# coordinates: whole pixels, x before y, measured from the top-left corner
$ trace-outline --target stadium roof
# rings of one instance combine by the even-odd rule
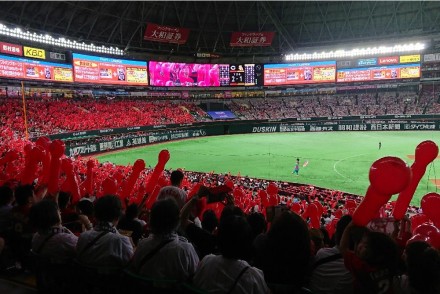
[[[196,52],[214,53],[224,57],[264,57],[279,58],[283,55],[308,48],[318,48],[322,46],[348,45],[357,42],[391,42],[395,39],[418,37],[434,38],[440,31],[440,2],[434,1],[234,1],[48,1],[2,1],[1,5],[0,22],[6,25],[17,26],[27,30],[71,38],[76,40],[114,46],[127,51],[131,55],[145,55],[158,54],[170,57],[179,56],[193,57]],[[190,29],[190,33],[187,42],[181,45],[143,40],[147,23]],[[271,45],[264,47],[231,47],[229,43],[232,32],[276,32]]]

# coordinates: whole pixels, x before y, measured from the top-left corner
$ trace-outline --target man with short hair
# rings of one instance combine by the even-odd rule
[[[82,233],[78,239],[77,248],[77,258],[80,263],[90,266],[121,268],[127,264],[133,255],[133,247],[129,238],[120,234],[117,230],[116,226],[122,213],[122,205],[120,200],[117,196],[111,195],[107,195],[98,199],[95,204],[95,216],[97,220],[96,226],[91,230]]]
[[[170,178],[171,182],[171,186],[166,186],[161,189],[157,198],[157,200],[162,200],[168,198],[172,198],[177,202],[179,209],[181,209],[185,203],[187,199],[187,195],[185,191],[181,189],[181,185],[184,177],[184,175],[182,171],[178,169],[178,170],[173,171]]]

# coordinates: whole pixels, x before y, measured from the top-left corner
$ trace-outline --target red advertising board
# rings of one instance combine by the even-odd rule
[[[148,78],[147,65],[146,61],[140,61],[110,58],[73,53],[73,58],[74,76],[75,82],[96,83],[122,85],[148,85]]]
[[[155,24],[151,23],[147,23],[147,27],[144,34],[144,40],[160,42],[180,44],[185,44],[189,36],[190,30],[185,28],[181,28],[165,26]]]
[[[233,32],[231,36],[230,45],[232,47],[242,47],[263,46],[270,46],[272,42],[275,32]]]
[[[379,57],[378,60],[378,64],[380,65],[395,64],[399,64],[399,56],[392,56],[388,57]]]
[[[15,55],[20,56],[22,56],[22,46],[19,45],[2,42],[0,42],[0,52],[3,53]]]
[[[396,65],[377,67],[364,68],[344,69],[339,69],[337,73],[337,82],[356,82],[365,81],[388,80],[400,79],[413,78],[420,78],[420,64],[408,64],[406,65]]]
[[[289,64],[264,64],[264,86],[285,85],[306,84],[335,82],[336,65],[336,61],[324,61],[320,62],[297,63]]]
[[[0,55],[0,77],[40,80],[48,81],[69,82],[73,82],[73,78],[72,67],[69,65],[59,64],[47,62],[31,60],[23,58],[19,58],[10,56]]]

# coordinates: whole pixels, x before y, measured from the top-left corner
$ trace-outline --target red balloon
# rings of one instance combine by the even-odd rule
[[[347,209],[356,208],[357,206],[356,202],[355,201],[351,199],[347,199],[345,203],[345,208]]]
[[[415,241],[422,241],[428,243],[430,242],[430,238],[427,236],[422,235],[418,234],[415,235],[414,235],[407,241],[407,245]]]
[[[269,204],[268,196],[266,192],[267,191],[261,190],[259,190],[258,195],[261,201],[262,208],[264,208],[268,206]]]
[[[410,218],[412,231],[414,233],[415,228],[416,228],[420,225],[426,222],[428,222],[428,217],[424,214],[418,214],[414,215]]]
[[[418,234],[427,236],[431,236],[436,234],[440,234],[440,230],[436,227],[433,225],[429,223],[424,223],[415,228],[413,232],[414,235]]]
[[[301,205],[298,203],[293,203],[291,207],[291,210],[298,214],[300,213],[301,209]]]
[[[393,211],[393,215],[396,220],[399,220],[403,218],[405,214],[416,189],[421,179],[425,173],[427,165],[434,160],[437,156],[439,151],[437,146],[434,142],[430,141],[424,141],[418,145],[415,151],[415,160],[411,167],[412,174],[412,178],[405,190],[401,191],[399,195],[395,206]]]
[[[169,161],[170,157],[170,154],[168,150],[161,150],[158,157],[158,164],[165,166],[165,164]]]
[[[268,186],[267,189],[267,193],[270,195],[278,194],[278,188],[275,183],[271,182]]]
[[[72,202],[73,204],[80,200],[80,193],[79,189],[78,180],[77,180],[72,161],[70,158],[64,158],[61,162],[61,167],[64,172],[66,175],[66,185],[63,185],[63,188],[68,190],[65,190],[65,192],[70,192],[72,196]]]
[[[145,168],[145,163],[142,159],[138,159],[133,166],[132,171],[128,177],[123,187],[120,195],[123,199],[128,198],[130,197],[137,180],[138,180],[140,174]]]
[[[343,213],[342,210],[339,209],[334,212],[334,216],[339,219],[341,218]]]
[[[103,191],[103,195],[115,195],[117,191],[117,187],[116,183],[114,179],[110,177],[108,177],[103,181],[102,185]]]
[[[64,156],[65,149],[65,145],[63,141],[57,139],[52,142],[50,146],[50,150],[52,157],[58,158],[62,157],[63,154]]]
[[[422,209],[424,214],[439,228],[440,228],[440,195],[436,193],[429,193],[422,197],[421,203],[421,207]]]
[[[232,189],[234,188],[234,184],[231,180],[227,180],[225,183],[226,186]]]
[[[369,175],[370,185],[367,190],[365,197],[357,208],[353,215],[353,222],[358,226],[365,226],[377,213],[382,205],[388,202],[392,195],[404,190],[411,178],[411,171],[404,161],[396,157],[384,157],[374,162],[370,169]]]

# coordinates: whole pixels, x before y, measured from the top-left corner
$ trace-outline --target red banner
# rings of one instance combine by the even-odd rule
[[[22,46],[8,43],[0,42],[0,52],[3,53],[15,55],[20,56],[22,56]]]
[[[160,42],[180,44],[185,44],[189,36],[190,30],[185,28],[181,28],[164,26],[150,23],[148,23],[144,35],[144,40]]]
[[[378,63],[379,65],[394,64],[399,64],[399,56],[393,56],[389,57],[382,57],[378,58]]]
[[[270,46],[272,42],[275,32],[233,32],[231,37],[230,44],[231,47],[242,47],[263,46]]]

